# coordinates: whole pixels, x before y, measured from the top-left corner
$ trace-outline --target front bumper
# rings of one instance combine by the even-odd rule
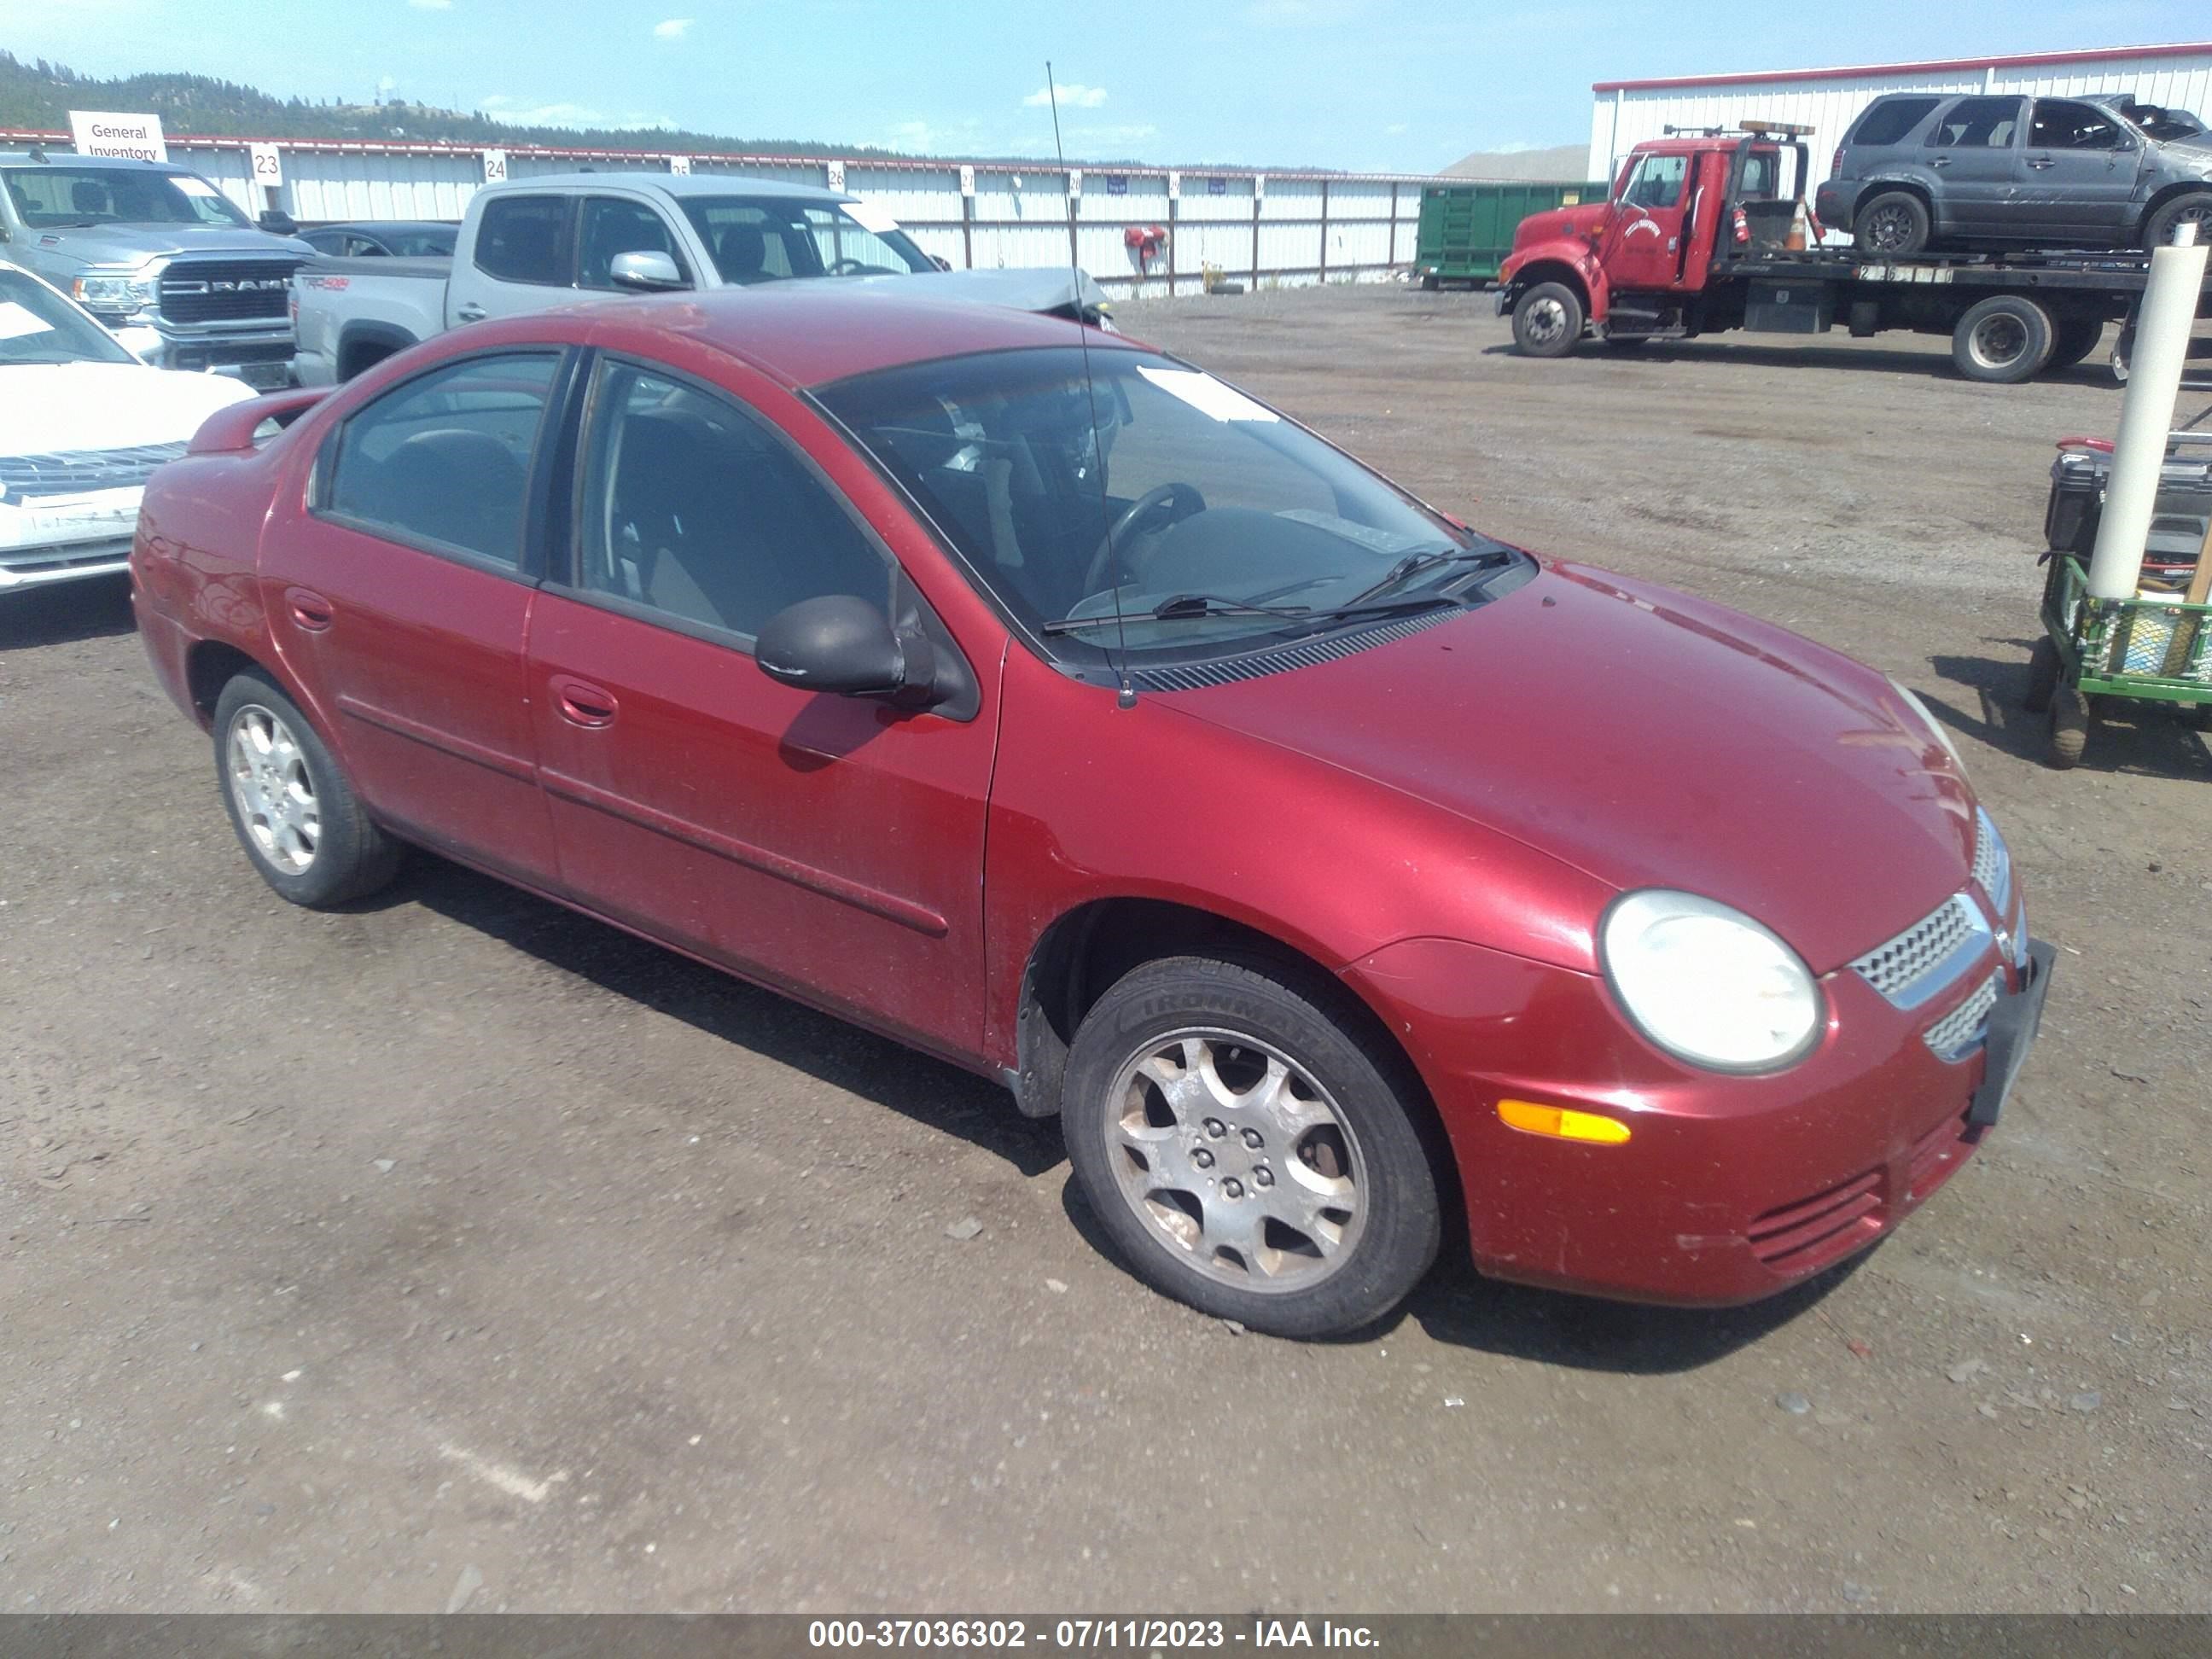
[[[1495,313],[1501,317],[1510,314],[1515,296],[1515,291],[1509,283],[1501,283],[1495,295],[1494,301]]]
[[[210,372],[232,376],[261,391],[281,389],[291,384],[291,361],[295,347],[289,325],[248,330],[176,330],[135,320],[113,327],[119,342],[150,366],[189,372]]]
[[[0,593],[112,575],[126,568],[142,486],[94,492],[59,503],[35,501],[21,507],[0,506]]]
[[[1894,1007],[1850,968],[1824,979],[1830,1024],[1814,1054],[1780,1073],[1746,1078],[1698,1072],[1657,1051],[1629,1030],[1600,979],[1440,939],[1404,941],[1352,965],[1346,975],[1407,1040],[1441,1113],[1460,1174],[1474,1264],[1492,1277],[1631,1300],[1695,1305],[1738,1304],[1778,1293],[1870,1245],[1923,1204],[1971,1158],[2033,1041],[2051,973],[2047,945],[2011,953],[1997,940],[1942,994],[1911,1012]],[[1620,1146],[1556,1139],[1508,1127],[1496,1109],[1504,1097],[1569,1107],[1629,1124],[1632,1139]],[[1945,1060],[1924,1037],[2002,975],[2002,990],[1984,1037]]]

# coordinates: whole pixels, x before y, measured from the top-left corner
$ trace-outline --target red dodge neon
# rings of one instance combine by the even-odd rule
[[[1662,588],[1503,546],[1429,507],[1284,416],[1176,357],[1060,321],[874,290],[792,287],[572,309],[467,327],[394,358],[334,394],[291,393],[219,413],[149,487],[131,565],[143,639],[168,692],[210,732],[221,795],[254,866],[288,900],[333,906],[381,886],[414,842],[1003,1081],[1023,1112],[1060,1115],[1076,1180],[1129,1266],[1162,1291],[1263,1331],[1321,1336],[1388,1315],[1462,1224],[1480,1269],[1499,1277],[1642,1300],[1724,1304],[1769,1295],[1869,1244],[1949,1177],[1996,1116],[2035,1035],[2051,953],[2030,938],[2005,847],[1927,710],[1884,676],[1774,626]]]

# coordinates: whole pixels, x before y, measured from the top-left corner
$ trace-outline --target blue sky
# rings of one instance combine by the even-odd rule
[[[242,81],[280,94],[367,100],[379,91],[526,120],[636,125],[667,123],[743,137],[807,138],[934,153],[1049,154],[1049,113],[1036,103],[1048,57],[1063,87],[1062,121],[1071,156],[1425,172],[1474,150],[1587,142],[1592,81],[2212,38],[2212,8],[2200,0],[1859,0],[1844,6],[1583,0],[0,0],[0,47],[99,74],[180,68]]]

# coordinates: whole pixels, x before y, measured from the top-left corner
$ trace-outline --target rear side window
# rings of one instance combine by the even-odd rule
[[[1847,143],[1857,146],[1888,146],[1901,143],[1936,106],[1940,100],[1935,97],[1903,97],[1876,101],[1863,115]]]
[[[562,197],[521,195],[488,201],[482,212],[474,253],[476,265],[487,275],[501,281],[550,285],[566,285],[562,247],[568,204]]]
[[[1972,97],[1961,100],[1937,121],[1926,143],[1931,148],[2010,148],[2017,139],[2021,99],[2008,97]]]
[[[336,463],[320,508],[365,530],[404,542],[459,550],[509,569],[519,566],[531,462],[559,361],[557,353],[506,353],[473,358],[414,379],[367,405],[345,422],[337,437]]]

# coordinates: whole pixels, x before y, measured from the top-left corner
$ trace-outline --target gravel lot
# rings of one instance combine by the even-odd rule
[[[1954,380],[1942,340],[1694,344],[1546,364],[1512,357],[1486,296],[1389,289],[1294,292],[1127,306],[1124,324],[1247,385],[1502,537],[1652,576],[1781,621],[1900,675],[1948,719],[2022,867],[2037,930],[2064,946],[2042,1047],[1985,1153],[1893,1241],[1809,1293],[1726,1316],[1614,1307],[1438,1274],[1387,1335],[1322,1347],[1244,1336],[1150,1295],[1094,1252],[1052,1125],[1022,1121],[993,1087],[426,857],[377,903],[329,917],[287,908],[252,875],[217,806],[205,744],[156,693],[114,588],[52,594],[0,612],[0,1608],[19,1610],[792,1609],[796,1610],[2212,1609],[2212,1297],[2207,1282],[2212,761],[2172,719],[2100,729],[2080,772],[2047,773],[2020,700],[2033,622],[2044,473],[2056,435],[2112,429],[2118,400],[2100,370],[2013,389]]]

